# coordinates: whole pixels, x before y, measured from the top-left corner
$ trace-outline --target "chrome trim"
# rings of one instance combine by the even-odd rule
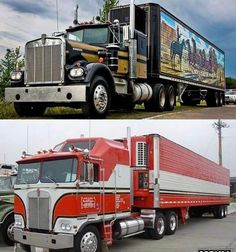
[[[159,135],[154,135],[153,138],[153,179],[154,197],[153,207],[155,208],[159,208],[160,206],[160,198],[159,200],[160,193],[159,189],[160,189],[159,181],[160,175],[160,141]]]
[[[71,234],[50,234],[36,233],[20,230],[22,229],[15,228],[14,231],[14,239],[20,243],[23,244],[39,247],[43,248],[56,249],[62,249],[73,248],[74,246],[74,236]]]
[[[84,85],[77,85],[73,86],[64,86],[30,87],[20,87],[6,88],[5,91],[5,101],[12,102],[52,102],[61,103],[66,102],[64,103],[77,102],[86,102],[86,86]],[[71,94],[72,95],[71,99],[67,99],[67,94]],[[17,96],[20,96],[20,99],[16,99]]]

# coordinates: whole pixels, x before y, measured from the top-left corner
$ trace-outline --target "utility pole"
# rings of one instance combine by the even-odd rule
[[[223,166],[221,165],[223,164],[222,159],[222,128],[229,128],[230,126],[228,125],[224,122],[223,122],[219,119],[217,123],[216,121],[213,125],[213,126],[215,129],[218,135],[218,147],[219,145],[218,149],[219,161],[219,165]]]

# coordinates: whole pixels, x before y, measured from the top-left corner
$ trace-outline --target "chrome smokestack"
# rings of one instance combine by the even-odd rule
[[[130,33],[131,39],[134,39],[135,25],[135,0],[131,0],[130,3]]]
[[[78,4],[77,4],[74,11],[74,19],[73,23],[74,25],[78,25],[78,11],[79,7]]]
[[[129,51],[129,76],[131,80],[131,86],[133,90],[133,94],[134,92],[134,81],[137,77],[137,42],[135,39],[135,7],[134,0],[131,0],[130,3],[130,32]]]

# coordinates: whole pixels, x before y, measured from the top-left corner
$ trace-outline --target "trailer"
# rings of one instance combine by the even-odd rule
[[[104,118],[111,108],[132,110],[136,104],[143,104],[147,111],[161,112],[165,110],[170,111],[174,110],[177,95],[182,105],[197,105],[202,100],[206,100],[207,105],[213,107],[222,106],[224,102],[225,78],[225,56],[223,51],[157,4],[144,4],[135,6],[132,0],[129,6],[119,6],[110,11],[109,22],[101,23],[97,17],[96,22],[86,22],[78,23],[78,9],[76,9],[74,24],[63,33],[54,33],[51,37],[44,34],[40,38],[26,43],[25,50],[25,69],[17,69],[11,75],[11,87],[5,88],[5,100],[14,103],[15,110],[19,116],[42,116],[47,107],[64,106],[79,108],[90,117],[99,118]]]
[[[31,156],[24,155],[18,162],[19,166],[17,179],[15,187],[15,222],[14,237],[17,242],[16,251],[27,250],[34,248],[55,249],[71,249],[94,252],[100,251],[101,242],[112,245],[113,240],[126,238],[145,232],[150,239],[161,239],[165,235],[172,235],[176,232],[179,222],[185,223],[188,217],[200,217],[206,213],[211,213],[216,218],[221,219],[227,216],[227,207],[229,203],[229,170],[157,134],[136,136],[121,139],[111,140],[103,138],[84,138],[67,140],[56,146],[53,150],[43,151]]]

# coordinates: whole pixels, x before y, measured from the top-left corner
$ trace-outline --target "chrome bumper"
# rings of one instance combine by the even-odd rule
[[[14,239],[18,242],[22,244],[28,245],[41,248],[54,249],[62,249],[73,248],[74,246],[74,236],[71,234],[56,234],[58,235],[53,234],[33,233],[34,232],[23,231],[20,229],[15,228],[14,231]]]
[[[61,86],[39,87],[18,87],[6,88],[5,91],[5,101],[10,102],[52,102],[59,103],[68,102],[66,103],[73,102],[86,102],[86,85],[76,85],[74,86]]]

